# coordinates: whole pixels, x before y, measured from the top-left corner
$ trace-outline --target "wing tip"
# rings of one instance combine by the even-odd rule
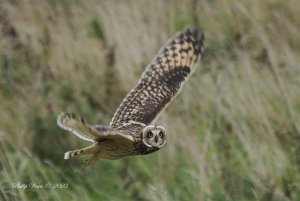
[[[182,35],[186,35],[194,40],[193,42],[195,49],[198,54],[201,54],[203,52],[204,46],[204,42],[205,38],[204,33],[200,27],[196,27],[194,28],[186,28],[186,30],[182,32]]]
[[[57,125],[62,128],[65,129],[65,126],[63,125],[63,121],[65,114],[64,112],[60,112],[60,113],[57,117]]]
[[[76,130],[76,128],[74,129],[71,124],[70,126],[70,121],[74,120],[75,121],[82,124],[84,126],[86,126],[82,120],[80,122],[75,119],[75,115],[72,113],[64,112],[62,112],[58,115],[57,120],[57,125],[61,128],[65,130],[70,132],[81,139],[92,142],[96,142],[95,141],[94,139],[90,137],[86,137],[86,135],[81,132]],[[74,122],[73,123],[74,125]]]
[[[204,40],[204,34],[201,28],[199,27],[195,27],[191,28],[186,28],[185,31],[181,32],[184,33],[188,35],[192,35],[195,39],[201,41],[199,40]]]

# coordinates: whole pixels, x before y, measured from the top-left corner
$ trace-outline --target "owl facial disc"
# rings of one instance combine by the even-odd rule
[[[162,126],[148,125],[143,130],[142,136],[143,138],[142,140],[145,145],[149,147],[151,147],[160,148],[164,146],[166,142],[166,132],[164,128]]]

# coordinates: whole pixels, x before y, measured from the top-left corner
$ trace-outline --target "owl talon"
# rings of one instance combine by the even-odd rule
[[[97,152],[93,154],[92,157],[91,157],[88,159],[84,160],[84,165],[89,166],[93,164],[97,161],[99,152]]]
[[[92,159],[85,159],[83,162],[83,163],[85,166],[89,166],[93,164],[94,162],[90,160]]]
[[[87,166],[89,165],[89,159],[85,159],[83,162],[84,165]]]

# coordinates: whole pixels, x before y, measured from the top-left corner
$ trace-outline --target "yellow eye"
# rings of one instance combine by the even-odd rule
[[[148,134],[148,138],[149,138],[153,137],[153,133],[150,131]]]
[[[159,135],[160,138],[164,138],[162,137],[164,136],[162,132],[160,132]]]

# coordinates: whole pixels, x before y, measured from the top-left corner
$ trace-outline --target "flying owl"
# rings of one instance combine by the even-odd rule
[[[135,155],[145,155],[157,151],[165,145],[167,140],[167,133],[164,127],[153,124],[162,112],[181,90],[183,85],[194,71],[197,63],[201,56],[203,49],[204,35],[200,29],[188,30],[177,34],[169,40],[160,50],[156,56],[146,68],[136,86],[130,91],[121,104],[114,115],[109,126],[95,125],[90,125],[84,121],[82,117],[78,119],[72,114],[68,113],[61,113],[57,119],[57,124],[62,128],[68,131],[82,139],[93,143],[91,146],[81,149],[66,152],[63,159],[67,159],[81,155],[88,155],[91,157],[84,161],[86,165],[92,165],[98,158],[107,159],[119,159],[126,156]]]

